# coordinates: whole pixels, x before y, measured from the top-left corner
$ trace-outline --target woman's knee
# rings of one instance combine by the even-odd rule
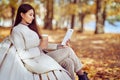
[[[71,47],[67,47],[66,46],[65,51],[68,51],[66,52],[70,55],[76,55],[72,48]]]
[[[74,67],[74,63],[72,59],[71,58],[67,58],[63,60],[60,62],[60,66],[61,65],[64,67],[71,67],[69,66]]]
[[[70,47],[65,47],[64,50],[67,51],[71,52],[72,51],[73,53],[73,49]]]

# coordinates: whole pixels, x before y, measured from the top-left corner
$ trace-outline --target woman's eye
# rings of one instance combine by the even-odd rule
[[[33,14],[30,14],[30,16],[33,16]]]

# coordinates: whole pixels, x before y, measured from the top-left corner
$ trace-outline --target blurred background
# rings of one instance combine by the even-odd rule
[[[36,15],[37,23],[39,26],[39,27],[43,27],[45,29],[55,29],[62,28],[60,29],[67,28],[72,28],[78,30],[79,32],[90,31],[94,31],[94,33],[120,33],[120,0],[0,0],[0,27],[10,27],[14,24],[15,14],[16,16],[16,11],[18,7],[21,3],[26,3],[32,4],[36,11]]]
[[[74,29],[74,32],[71,39],[71,46],[74,50],[77,55],[80,59],[83,64],[83,69],[87,72],[90,79],[91,80],[120,80],[120,0],[0,0],[0,43],[7,36],[9,35],[10,31],[11,28],[14,23],[14,21],[16,14],[17,9],[21,3],[28,3],[32,5],[35,9],[36,13],[36,17],[37,25],[39,26],[40,32],[44,33],[49,35],[49,41],[55,43],[60,43],[62,40],[65,34],[67,29],[71,28]],[[77,80],[77,76],[76,75],[76,80]]]

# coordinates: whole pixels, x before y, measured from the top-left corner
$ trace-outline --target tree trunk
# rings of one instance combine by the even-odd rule
[[[45,24],[44,22],[44,29],[52,29],[52,25],[53,13],[53,2],[54,4],[53,0],[47,0],[46,3],[47,13],[44,20]]]
[[[75,18],[75,14],[72,14],[71,17],[71,28],[73,29],[74,28]],[[77,2],[77,0],[75,0],[71,3],[76,4]]]
[[[75,15],[72,15],[71,18],[71,29],[75,28],[74,27]]]
[[[82,34],[83,30],[84,25],[83,27],[84,23],[85,13],[79,13],[79,17],[81,18],[79,18],[81,23],[81,27],[79,31],[77,32],[81,32]]]
[[[14,22],[15,10],[15,8],[13,7],[11,7],[12,11],[11,10],[12,14],[12,17],[11,15],[12,21],[12,27],[14,23]]]
[[[96,3],[97,6],[96,11],[96,27],[95,32],[96,34],[103,33],[104,33],[104,22],[106,17],[105,13],[106,15],[105,11],[105,7],[103,8],[102,9],[102,5],[105,6],[105,2],[100,1],[102,0],[97,0]],[[103,3],[104,3],[104,4],[103,5]]]

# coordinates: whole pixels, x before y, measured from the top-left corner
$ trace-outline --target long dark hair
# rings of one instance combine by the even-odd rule
[[[14,27],[20,23],[22,19],[21,14],[21,13],[25,13],[29,10],[32,9],[34,12],[34,18],[31,24],[28,25],[29,28],[37,33],[40,39],[42,38],[38,31],[38,28],[36,22],[35,10],[34,9],[31,5],[27,4],[21,4],[18,9],[15,21],[13,28]],[[11,31],[12,31],[12,30],[11,29]]]

